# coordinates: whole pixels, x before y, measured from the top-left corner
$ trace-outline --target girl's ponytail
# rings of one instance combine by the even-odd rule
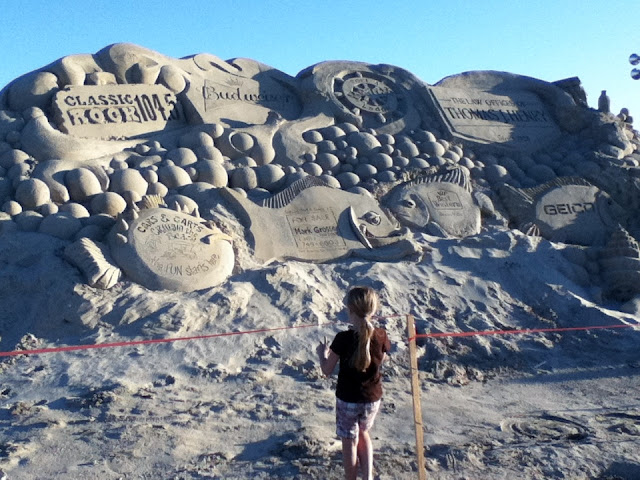
[[[378,306],[378,297],[374,290],[369,287],[354,287],[349,292],[347,299],[347,306],[357,318],[356,324],[358,343],[357,347],[351,359],[351,366],[360,371],[365,371],[371,363],[370,344],[374,329],[371,319]]]

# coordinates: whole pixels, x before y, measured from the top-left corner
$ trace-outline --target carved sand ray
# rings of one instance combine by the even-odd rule
[[[112,259],[106,246],[102,244],[86,238],[82,238],[77,241],[67,246],[64,251],[64,255],[67,260],[81,270],[90,286],[103,289],[110,289],[120,280],[122,272]]]
[[[542,237],[554,241],[584,245],[603,245],[608,235],[624,217],[624,210],[612,200],[610,196],[583,178],[577,177],[561,177],[532,188],[516,188],[506,184],[498,191],[512,222],[523,232],[535,226]]]
[[[329,187],[323,181],[313,177],[305,177],[278,194],[259,203],[255,203],[231,189],[223,189],[222,193],[233,203],[243,222],[250,230],[253,239],[254,255],[261,261],[290,258],[312,261],[327,261],[355,254],[381,260],[397,259],[417,251],[416,246],[409,240],[408,231],[399,229],[395,220],[389,217],[374,198],[368,195],[355,194]]]
[[[627,301],[640,293],[640,247],[637,241],[623,228],[619,226],[612,234],[605,247],[600,251],[599,260],[606,295],[618,301]]]

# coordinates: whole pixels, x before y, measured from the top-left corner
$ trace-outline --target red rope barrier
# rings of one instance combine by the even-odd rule
[[[294,326],[272,328],[233,332],[227,332],[205,335],[186,337],[165,338],[117,342],[98,344],[90,344],[70,346],[57,347],[29,350],[21,350],[4,352],[0,352],[0,357],[5,357],[21,355],[32,355],[93,349],[123,347],[130,346],[152,344],[166,343],[230,336],[260,333],[265,333],[284,330],[306,328],[317,327],[336,324],[338,322],[329,322],[321,324],[309,324]]]
[[[582,331],[600,329],[612,329],[621,328],[640,327],[640,324],[618,324],[614,325],[604,325],[581,327],[548,328],[530,329],[499,330],[487,331],[453,332],[430,333],[424,334],[418,334],[407,340],[410,341],[420,338],[433,338],[456,337],[488,336],[495,335],[503,335],[558,332],[575,331]]]

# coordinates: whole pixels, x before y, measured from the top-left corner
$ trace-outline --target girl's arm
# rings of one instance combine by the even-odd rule
[[[322,373],[326,376],[330,376],[339,360],[340,357],[334,352],[330,348],[325,338],[325,342],[321,342],[316,349],[318,356],[321,369]]]

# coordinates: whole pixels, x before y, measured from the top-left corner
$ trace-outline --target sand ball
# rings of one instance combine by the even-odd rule
[[[402,156],[397,156],[392,158],[393,162],[393,166],[398,166],[396,167],[404,168],[408,166],[410,162],[411,161],[407,158]]]
[[[341,129],[347,134],[360,131],[358,127],[352,123],[348,122],[344,122],[336,125],[337,127]]]
[[[324,140],[323,136],[322,135],[319,131],[315,130],[308,130],[302,134],[303,139],[308,143],[316,144]]]
[[[183,147],[180,147],[175,149],[168,151],[165,157],[166,161],[167,160],[173,161],[174,164],[180,167],[185,167],[196,163],[198,159],[195,153],[191,149]]]
[[[2,206],[2,211],[12,216],[18,215],[19,214],[23,211],[23,207],[17,202],[13,200],[12,200],[5,202]]]
[[[72,217],[72,216],[66,213],[59,212],[54,214],[44,217],[38,229],[38,232],[56,237],[65,240],[71,239],[79,232],[82,227],[82,223],[80,219]]]
[[[239,152],[246,153],[250,151],[253,147],[255,143],[254,138],[250,134],[243,132],[238,132],[231,135],[230,140],[231,145]]]
[[[550,166],[554,163],[552,156],[543,152],[538,152],[540,153],[535,154],[535,160],[537,164],[540,164]]]
[[[486,153],[482,155],[477,159],[478,162],[482,162],[482,164],[486,166],[489,165],[493,165],[498,163],[498,159],[494,155]]]
[[[80,219],[84,218],[88,218],[90,215],[89,211],[82,205],[78,203],[72,202],[67,203],[63,204],[59,207],[59,212],[66,213],[72,217]]]
[[[327,153],[329,152],[333,152],[337,150],[336,146],[333,141],[328,140],[324,140],[318,143],[317,144],[318,152],[323,152]]]
[[[283,170],[285,174],[285,175],[289,175],[297,172],[297,171],[296,167],[290,165],[284,167]]]
[[[135,169],[128,169],[123,169],[114,171],[110,178],[110,184],[109,189],[110,191],[122,194],[127,191],[134,191],[141,195],[146,194],[148,186],[148,184],[139,171]]]
[[[233,161],[233,165],[236,167],[256,167],[257,165],[256,161],[252,158],[248,156],[245,156],[238,158]]]
[[[147,144],[138,144],[134,149],[135,152],[141,155],[146,155],[150,153],[151,149],[151,147]]]
[[[302,171],[298,171],[298,172],[293,173],[286,176],[285,179],[286,185],[289,186],[299,180],[308,176],[307,172]]]
[[[206,133],[208,133],[214,140],[214,141],[219,138],[224,134],[225,130],[224,126],[220,124],[216,123],[208,125],[207,126]]]
[[[257,177],[255,169],[248,167],[243,167],[235,169],[231,173],[230,180],[229,182],[232,188],[241,188],[245,190],[249,190],[258,187],[258,182]]]
[[[273,164],[266,164],[256,168],[255,170],[257,175],[258,187],[271,191],[278,189],[284,182],[284,172],[280,166]]]
[[[462,147],[458,145],[452,145],[449,150],[450,151],[458,155],[460,158],[464,156],[464,153]]]
[[[346,140],[340,139],[336,140],[333,142],[338,150],[343,150],[349,147],[348,142],[347,144]]]
[[[201,182],[206,182],[216,187],[223,187],[227,185],[229,179],[227,171],[219,162],[212,160],[200,160],[194,165],[198,173],[198,180]]]
[[[371,192],[365,188],[361,186],[355,186],[347,189],[346,190],[350,193],[361,195],[366,195],[371,196]]]
[[[346,172],[345,173],[341,173],[336,176],[336,178],[340,184],[342,189],[347,189],[355,186],[360,183],[360,177],[356,173]]]
[[[485,178],[492,184],[499,182],[504,182],[509,176],[507,169],[501,165],[496,164],[492,165],[488,165],[485,169]]]
[[[57,213],[59,209],[58,205],[51,201],[50,201],[41,206],[36,209],[36,211],[44,216],[46,216]]]
[[[363,163],[358,165],[354,168],[354,172],[361,180],[366,180],[375,175],[378,171],[372,164]]]
[[[123,197],[119,194],[115,192],[104,192],[99,194],[98,194],[91,200],[90,207],[92,213],[97,214],[104,214],[115,217],[124,211],[127,205]]]
[[[379,182],[383,183],[396,181],[395,180],[397,179],[396,175],[393,171],[385,170],[387,171],[382,171],[377,173],[374,178]]]
[[[466,157],[462,157],[458,163],[458,165],[463,166],[469,169],[473,168],[475,166],[473,162],[470,158]]]
[[[304,171],[310,175],[314,176],[318,176],[322,175],[323,171],[322,167],[319,164],[315,163],[305,163],[302,167]]]
[[[426,130],[417,130],[413,132],[413,139],[422,143],[425,142],[435,142],[437,141],[437,137],[431,132]]]
[[[158,182],[156,183],[150,184],[147,192],[147,195],[158,195],[162,197],[166,196],[168,192],[168,188],[162,183]]]
[[[392,157],[386,153],[382,153],[378,152],[370,156],[370,163],[379,171],[387,170],[393,166],[394,162]]]
[[[456,163],[456,164],[460,161],[460,157],[457,153],[452,150],[448,150],[442,157],[446,159],[451,161],[451,163]]]
[[[91,170],[84,168],[78,168],[66,172],[64,178],[64,182],[68,190],[71,199],[78,202],[83,202],[94,195],[102,192],[102,188],[100,182],[96,176]]]
[[[435,141],[423,141],[419,146],[420,151],[427,154],[431,156],[442,156],[447,150],[439,143]]]
[[[26,162],[30,158],[28,154],[21,150],[16,149],[12,149],[0,154],[0,166],[8,170],[14,165]]]
[[[515,161],[521,169],[525,171],[529,168],[536,164],[536,163],[531,156],[527,155],[519,155],[521,156],[516,156],[514,159]]]
[[[411,158],[419,155],[420,151],[417,145],[411,141],[407,139],[407,140],[395,144],[395,150],[400,152],[403,156]]]
[[[198,204],[192,199],[184,195],[178,194],[173,194],[175,195],[170,195],[164,198],[165,204],[170,208],[175,208],[176,204],[180,210],[185,210],[190,213],[198,210]]]
[[[425,169],[430,167],[431,166],[430,161],[424,159],[419,157],[415,157],[411,159],[410,159],[408,164],[408,168],[411,169]],[[434,162],[438,157],[433,157]]]
[[[103,241],[107,233],[107,230],[97,225],[84,225],[76,234],[73,238],[74,241],[84,238],[90,239],[97,242]]]
[[[141,174],[147,183],[150,184],[158,182],[159,179],[157,171],[149,168],[146,169],[142,170],[141,169]]]
[[[369,133],[363,132],[352,132],[347,135],[346,139],[349,145],[357,149],[360,154],[366,155],[373,152],[377,149],[381,147],[381,145],[377,138],[373,135]]]
[[[543,183],[552,180],[556,178],[556,174],[551,167],[545,165],[539,164],[541,165],[534,165],[526,170],[527,175],[532,179],[538,182]]]
[[[382,146],[395,144],[396,141],[394,136],[390,134],[378,134],[376,138],[377,138],[379,142]]]
[[[316,157],[316,163],[322,168],[324,172],[330,171],[336,167],[340,164],[340,162],[337,156],[333,154],[329,153],[319,153]]]
[[[47,185],[41,180],[32,178],[23,181],[17,186],[15,196],[16,200],[27,209],[33,209],[42,205],[50,200],[50,191]]]
[[[436,157],[430,157],[427,161],[431,166],[435,167],[439,167],[446,166],[450,164],[450,161],[440,156]]]
[[[160,164],[164,159],[159,155],[150,155],[148,156],[130,157],[128,161],[130,168],[140,169],[147,168]]]
[[[484,169],[478,167],[474,167],[470,169],[471,175],[471,177],[475,180],[484,179]]]
[[[341,187],[340,183],[334,176],[326,174],[324,174],[319,177],[318,178],[324,181],[329,187],[333,188],[340,189]]]
[[[179,166],[173,165],[160,167],[158,171],[159,180],[169,189],[175,189],[192,183],[191,177],[189,175],[184,169]]]
[[[216,188],[212,185],[208,183],[202,182],[195,182],[191,184],[181,188],[180,190],[180,194],[188,197],[193,199],[197,198],[200,194]]]
[[[344,130],[338,126],[334,125],[321,129],[321,133],[324,140],[334,140],[339,139],[346,136],[346,134]]]
[[[94,225],[99,227],[105,230],[112,228],[116,221],[115,218],[105,214],[97,214],[83,220],[83,225]]]
[[[190,132],[183,135],[179,138],[178,143],[179,147],[182,147],[194,150],[199,147],[214,147],[214,141],[212,137],[208,133],[201,131],[193,131],[195,132]]]
[[[436,141],[439,143],[446,149],[444,150],[449,150],[451,145],[450,142],[441,138],[440,138]]]
[[[28,210],[20,213],[15,216],[14,220],[20,231],[29,232],[36,232],[38,229],[43,219],[43,215],[34,211]]]
[[[193,165],[191,166],[184,167],[185,172],[188,174],[192,182],[198,181],[197,180],[198,176],[198,172]]]
[[[198,158],[198,159],[203,160],[212,160],[221,163],[225,160],[222,154],[219,149],[214,146],[200,146],[195,148],[194,152]]]
[[[349,172],[353,172],[355,167],[356,166],[346,163],[341,165],[338,173]]]
[[[185,76],[181,69],[173,65],[165,65],[161,67],[158,77],[158,82],[166,87],[171,91],[175,93],[180,93],[185,89],[187,84],[186,81]]]

